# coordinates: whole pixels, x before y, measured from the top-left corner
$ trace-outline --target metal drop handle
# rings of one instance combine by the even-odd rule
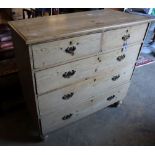
[[[73,114],[71,113],[62,117],[62,120],[66,120],[71,118]]]
[[[113,95],[109,97],[108,96],[107,101],[110,101],[115,98],[115,95]]]
[[[65,50],[65,52],[71,54],[73,57],[74,53],[75,49],[76,51],[76,47],[74,46],[70,47],[67,47]]]
[[[120,77],[119,73],[118,75],[112,77],[112,81],[115,81],[120,78]]]
[[[122,38],[123,41],[126,41],[130,38],[130,34],[126,34],[128,35],[124,35]]]
[[[74,94],[72,91],[71,93],[67,94],[62,97],[63,100],[67,100],[71,98]]]
[[[77,72],[74,70],[66,72],[62,75],[64,78],[69,78],[75,74]]]
[[[125,59],[125,54],[122,55],[117,57],[117,61],[123,61],[121,60]]]

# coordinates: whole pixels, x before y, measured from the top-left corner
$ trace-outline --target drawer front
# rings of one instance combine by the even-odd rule
[[[130,44],[135,43],[141,41],[142,43],[146,30],[146,29],[148,25],[147,23],[145,24],[134,26],[123,28],[121,29],[111,30],[104,32],[102,46],[102,50],[103,52],[107,52],[107,51],[117,48],[121,48],[122,46],[122,48]]]
[[[96,98],[92,98],[86,102],[84,102],[74,105],[70,105],[70,108],[62,109],[55,109],[56,112],[54,113],[50,113],[49,115],[45,115],[41,116],[41,120],[43,132],[45,134],[49,132],[64,126],[68,124],[84,117],[95,112],[112,104],[118,101],[119,101],[123,100],[126,95],[129,85],[129,83],[127,83],[116,88],[112,89],[109,91],[105,92],[100,96]]]
[[[125,65],[124,68],[117,67],[115,68],[108,69],[107,71],[100,75],[91,79],[77,83],[73,85],[68,86],[61,89],[56,90],[49,93],[43,94],[45,95],[38,96],[39,106],[41,116],[42,115],[55,112],[55,107],[64,109],[63,108],[71,105],[75,105],[81,102],[83,102],[94,96],[98,96],[101,94],[102,94],[107,91],[107,89],[113,88],[118,86],[121,84],[126,82],[130,80],[131,74],[132,74],[133,66],[129,65]]]
[[[101,33],[95,33],[97,34],[92,34],[68,39],[51,42],[34,45],[32,45],[32,49],[34,62],[34,68],[42,68],[55,65],[62,64],[68,62],[72,60],[72,61],[79,58],[98,53],[100,50],[101,37]]]
[[[140,46],[141,45],[137,44],[133,46],[130,46],[125,52],[120,49],[119,50],[100,55],[70,63],[56,67],[51,68],[44,70],[36,72],[35,76],[36,78],[37,90],[38,94],[40,94],[63,87],[68,85],[73,84],[79,81],[84,80],[97,75],[101,73],[106,71],[109,68],[114,67],[118,65],[123,65],[119,67],[122,67],[127,64],[134,64],[138,54]]]

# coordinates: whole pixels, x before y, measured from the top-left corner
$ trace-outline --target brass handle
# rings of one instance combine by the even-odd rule
[[[107,100],[110,101],[115,98],[115,95],[113,95],[109,97],[108,96]]]
[[[72,92],[69,94],[67,94],[62,97],[63,100],[67,100],[73,96],[75,94]]]
[[[125,34],[122,38],[123,41],[127,41],[130,37],[130,34],[126,35]]]
[[[117,61],[121,61],[125,58],[125,54],[122,55],[117,57]]]
[[[120,78],[120,77],[119,73],[118,75],[112,77],[112,80],[115,81]]]
[[[74,46],[70,47],[67,47],[65,50],[65,52],[71,54],[73,57],[74,53],[75,49],[76,51],[76,47]]]
[[[74,70],[66,72],[62,75],[64,78],[69,78],[74,75],[76,71]]]
[[[62,117],[62,120],[66,120],[72,117],[73,114],[69,113],[71,114],[66,115]]]

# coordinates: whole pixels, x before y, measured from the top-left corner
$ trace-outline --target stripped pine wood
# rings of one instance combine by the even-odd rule
[[[153,18],[149,18],[144,16],[133,15],[116,11],[109,9],[103,9],[105,10],[90,11],[68,14],[54,16],[46,17],[40,17],[33,19],[28,19],[9,22],[10,26],[25,40],[26,44],[32,44],[40,42],[51,41],[60,39],[65,37],[69,37],[77,35],[82,35],[88,33],[96,33],[97,31],[101,31],[104,29],[112,29],[121,27],[125,27],[131,25],[139,25],[143,23],[147,23],[154,20]]]
[[[108,50],[117,48],[118,47],[128,46],[133,43],[135,43],[139,41],[141,41],[142,42],[144,37],[145,31],[148,25],[148,23],[143,24],[134,26],[132,26],[128,27],[115,30],[110,30],[105,32],[103,36],[102,49],[103,52],[107,52]]]
[[[89,101],[78,104],[80,105],[75,105],[75,107],[74,108],[69,111],[71,112],[66,111],[67,109],[61,111],[56,113],[40,116],[42,117],[43,131],[45,134],[50,132],[51,131],[62,127],[66,125],[76,121],[99,110],[104,108],[111,104],[121,100],[126,96],[127,91],[129,87],[129,83],[128,83],[121,86],[115,88],[109,91],[107,91],[100,96],[96,98],[95,97],[90,99]],[[113,96],[114,95],[116,96],[112,99],[110,100],[106,100],[110,97]],[[69,115],[72,114],[68,119],[63,119],[66,117],[63,117]]]
[[[9,22],[10,27],[12,28],[17,62],[22,87],[26,102],[29,108],[37,127],[38,135],[42,138],[50,132],[89,115],[116,102],[120,104],[126,95],[135,66],[136,61],[150,22],[155,20],[152,18],[125,13],[108,9],[84,12],[62,15],[36,18]]]
[[[97,54],[100,50],[100,47],[101,33],[95,33],[97,34],[85,35],[87,36],[76,37],[68,39],[45,43],[41,44],[33,45],[32,46],[34,61],[34,68],[41,68],[45,67],[59,64],[71,61],[72,59],[72,61],[81,57],[85,57],[84,56]]]
[[[40,94],[66,86],[70,84],[73,84],[81,80],[84,80],[97,75],[105,72],[105,73],[112,68],[116,68],[118,64],[118,68],[124,68],[122,67],[128,64],[134,64],[137,57],[140,46],[141,45],[137,44],[135,45],[130,47],[124,52],[120,49],[107,54],[100,55],[93,57],[91,57],[85,60],[85,59],[78,61],[59,66],[39,71],[35,73],[37,87],[37,91],[39,95]],[[71,77],[67,78],[68,77],[63,77],[64,74],[69,72],[73,72],[74,70],[75,72]],[[120,61],[119,58],[123,58]]]
[[[99,76],[89,80],[83,82],[77,83],[73,85],[51,92],[45,94],[38,97],[39,102],[40,112],[41,115],[44,114],[57,112],[58,109],[62,109],[63,110],[66,106],[66,108],[71,105],[75,105],[80,103],[81,102],[85,101],[94,96],[98,96],[101,94],[102,94],[108,90],[118,86],[125,82],[130,80],[131,74],[132,74],[133,66],[130,65],[130,67],[128,66],[120,70],[120,68],[116,69],[116,70],[111,72],[111,69],[106,75],[106,72]],[[114,81],[114,80],[111,79],[116,76],[119,76],[119,78]]]

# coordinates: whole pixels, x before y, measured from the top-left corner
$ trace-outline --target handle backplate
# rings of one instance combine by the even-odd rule
[[[124,58],[125,60],[125,54],[121,55],[117,57],[117,61],[119,61],[119,62],[123,60]]]
[[[71,98],[74,94],[72,91],[71,93],[67,94],[62,97],[63,100],[67,100]]]
[[[65,50],[65,52],[71,54],[73,57],[74,53],[75,49],[76,51],[76,47],[74,46],[70,46],[72,47],[67,47]]]
[[[127,34],[123,36],[122,39],[123,41],[127,41],[130,37],[130,34]]]
[[[75,74],[77,72],[74,70],[66,72],[62,75],[64,78],[69,78]]]
[[[110,101],[115,98],[115,95],[113,95],[109,97],[108,96],[107,101]]]
[[[62,117],[62,120],[66,120],[71,118],[73,114],[71,113]]]
[[[120,77],[119,73],[118,75],[112,77],[112,81],[115,81],[120,78]]]

